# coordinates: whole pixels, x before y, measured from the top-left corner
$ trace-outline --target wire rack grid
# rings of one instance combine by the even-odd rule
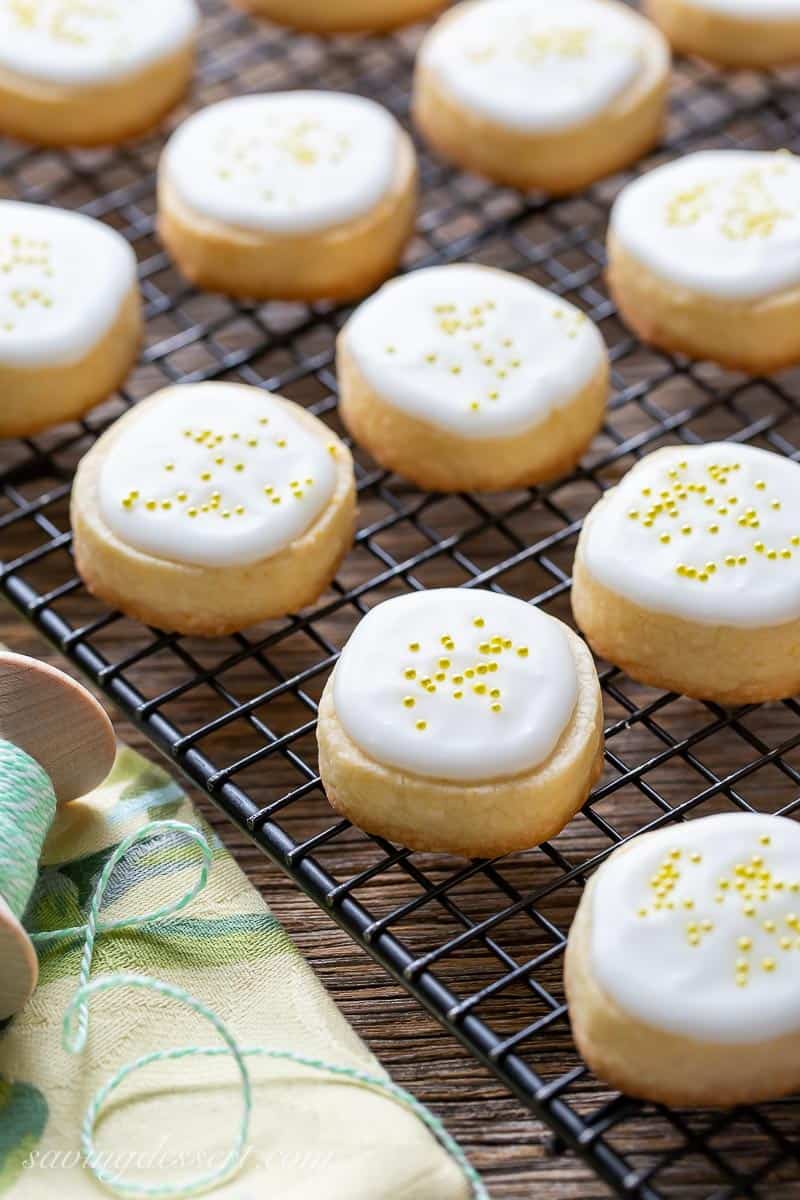
[[[642,687],[601,663],[607,726],[606,773],[581,814],[557,839],[537,850],[486,863],[409,852],[334,819],[319,787],[314,740],[315,707],[338,652],[358,618],[377,602],[409,589],[460,585],[513,593],[569,621],[569,572],[581,521],[591,504],[643,454],[663,444],[729,437],[800,458],[799,375],[753,380],[645,349],[620,324],[603,286],[603,239],[609,204],[632,171],[558,203],[510,192],[451,170],[422,151],[423,209],[405,267],[467,259],[519,272],[577,303],[599,325],[612,351],[614,393],[606,423],[579,471],[544,488],[492,497],[423,495],[356,452],[360,505],[358,539],[335,584],[310,612],[209,644],[144,628],[94,602],[76,578],[70,552],[68,498],[74,466],[96,436],[130,404],[169,382],[229,378],[284,393],[338,430],[333,340],[348,312],[325,305],[244,304],[194,291],[177,275],[154,237],[154,172],[163,134],[114,151],[50,153],[0,141],[0,195],[76,208],[120,229],[137,252],[148,321],[147,347],[125,390],[80,423],[0,447],[0,586],[7,597],[95,682],[290,875],[554,1131],[554,1148],[576,1150],[617,1194],[641,1199],[800,1196],[796,1100],[728,1112],[680,1113],[611,1094],[590,1076],[571,1044],[560,973],[566,934],[587,873],[626,837],[695,814],[739,809],[792,813],[800,795],[800,710],[796,702],[728,711]],[[322,41],[256,26],[218,0],[205,0],[201,60],[191,108],[236,92],[310,86],[356,91],[380,99],[405,123],[417,30],[387,38]],[[667,141],[636,172],[674,154],[704,146],[797,148],[800,137],[800,94],[795,73],[725,75],[681,62],[674,77]]]

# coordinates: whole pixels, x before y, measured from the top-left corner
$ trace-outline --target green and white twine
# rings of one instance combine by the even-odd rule
[[[410,1093],[385,1078],[290,1051],[259,1046],[241,1047],[222,1019],[213,1010],[181,988],[145,975],[118,972],[90,979],[97,934],[153,925],[184,909],[205,887],[212,863],[212,851],[202,831],[181,821],[162,820],[149,822],[123,840],[109,856],[92,895],[85,924],[30,935],[36,946],[66,938],[84,938],[77,989],[63,1017],[62,1042],[65,1050],[76,1055],[84,1049],[88,1035],[90,999],[96,994],[124,988],[152,991],[181,1003],[208,1021],[224,1044],[217,1046],[184,1046],[148,1053],[121,1067],[91,1098],[81,1126],[81,1148],[86,1162],[97,1180],[119,1196],[173,1199],[198,1195],[230,1178],[241,1164],[247,1146],[253,1103],[251,1083],[246,1059],[258,1056],[289,1062],[324,1073],[348,1083],[379,1092],[410,1110],[431,1132],[463,1172],[471,1187],[473,1200],[490,1200],[485,1186],[456,1141],[448,1133],[441,1121]],[[181,1184],[146,1185],[124,1179],[102,1166],[102,1159],[95,1148],[96,1128],[106,1102],[132,1074],[156,1063],[199,1057],[231,1056],[235,1062],[241,1082],[242,1113],[234,1142],[220,1167]],[[50,779],[36,761],[9,742],[0,740],[0,892],[18,919],[23,916],[35,885],[42,848],[55,814],[56,800]],[[177,900],[139,916],[105,922],[100,920],[100,910],[113,871],[136,843],[163,834],[181,835],[196,845],[200,856],[199,875],[191,887]]]

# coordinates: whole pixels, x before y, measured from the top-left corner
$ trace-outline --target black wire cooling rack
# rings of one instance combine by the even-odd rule
[[[576,1150],[618,1194],[642,1199],[800,1196],[799,1104],[794,1100],[730,1112],[680,1113],[609,1094],[581,1065],[569,1036],[560,972],[567,929],[587,874],[622,839],[662,823],[733,808],[793,813],[800,794],[800,710],[796,702],[730,711],[642,688],[614,669],[601,670],[607,721],[607,772],[580,816],[549,846],[494,862],[468,862],[413,852],[364,835],[332,816],[319,787],[314,739],[315,705],[338,652],[358,618],[374,604],[405,589],[460,585],[512,592],[568,620],[569,572],[580,523],[588,508],[638,457],[664,443],[730,437],[800,458],[800,374],[756,381],[644,349],[620,325],[602,284],[603,238],[609,204],[628,174],[556,203],[495,188],[422,155],[423,206],[407,267],[467,259],[519,272],[579,304],[599,325],[612,350],[614,395],[605,426],[580,471],[548,487],[488,498],[421,494],[356,452],[360,499],[359,537],[335,584],[312,611],[235,637],[204,643],[138,626],[90,599],[73,572],[67,507],[72,471],[94,438],[127,406],[167,382],[228,378],[278,391],[305,405],[338,431],[333,342],[347,312],[323,305],[243,304],[191,290],[176,274],[154,237],[154,168],[163,137],[153,137],[119,150],[85,153],[37,151],[0,141],[0,194],[79,209],[118,228],[137,250],[148,317],[147,347],[126,391],[79,423],[0,448],[0,586],[7,597],[91,678],[290,875],[555,1132],[555,1147]],[[201,63],[192,106],[205,105],[233,92],[304,86],[352,90],[377,97],[405,121],[417,30],[389,38],[322,41],[258,27],[217,0],[205,0]],[[675,71],[667,142],[638,171],[669,155],[703,146],[799,148],[800,80],[793,73],[725,75],[683,62]]]

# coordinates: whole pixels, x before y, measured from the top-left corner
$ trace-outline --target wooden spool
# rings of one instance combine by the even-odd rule
[[[59,670],[22,655],[0,651],[0,738],[21,748],[43,768],[52,782],[59,806],[84,795],[103,782],[111,770],[115,755],[115,738],[110,720],[96,699],[82,686]],[[34,989],[39,975],[37,955],[29,937],[20,922],[0,895],[0,1020],[21,1011]]]

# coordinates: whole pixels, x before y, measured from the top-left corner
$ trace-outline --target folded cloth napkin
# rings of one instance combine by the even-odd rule
[[[124,746],[105,785],[60,812],[46,845],[38,884],[25,923],[33,930],[61,929],[82,923],[98,877],[110,855],[124,838],[155,819],[176,819],[201,829],[212,846],[214,861],[207,886],[184,910],[161,924],[99,933],[91,975],[119,971],[150,975],[186,990],[218,1013],[240,1043],[288,1050],[388,1078],[334,1005],[277,920],[211,830],[200,819],[179,787],[161,770]],[[14,1200],[90,1200],[104,1194],[80,1153],[80,1128],[89,1101],[100,1085],[127,1061],[173,1046],[211,1043],[214,1034],[195,1012],[160,993],[117,990],[91,998],[88,1042],[82,1054],[73,1057],[62,1046],[62,1021],[77,984],[83,939],[61,938],[41,948],[39,987],[25,1009],[0,1036],[0,1196]],[[236,1200],[466,1200],[471,1189],[457,1166],[413,1113],[384,1095],[290,1063],[255,1058],[248,1062],[253,1084],[253,1113],[248,1150],[242,1168],[212,1194]],[[103,1166],[142,1189],[179,1184],[221,1164],[235,1139],[241,1112],[241,1084],[231,1058],[192,1058],[152,1065],[126,1080],[98,1124],[97,1147]],[[103,904],[104,922],[152,911],[187,890],[198,872],[198,849],[176,834],[138,841],[115,868]]]

